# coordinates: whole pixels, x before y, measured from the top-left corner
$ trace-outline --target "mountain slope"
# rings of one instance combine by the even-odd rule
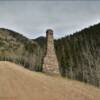
[[[23,67],[20,66],[13,63],[8,62],[4,61],[6,62],[0,62],[0,100],[100,100],[100,90],[92,86],[87,85],[76,81],[72,81],[67,79],[64,79],[58,76],[53,77],[40,73],[33,72],[23,68]]]
[[[86,82],[94,85],[100,87],[100,24],[98,24],[93,26],[92,26],[83,30],[79,32],[74,33],[74,34],[60,39],[56,41],[55,42],[56,50],[59,62],[59,63],[61,70],[62,75],[69,77],[73,79],[74,79]]]
[[[36,66],[38,66],[40,64],[40,60],[38,59],[39,53],[39,48],[40,48],[38,44],[36,42],[29,39],[18,33],[8,29],[2,28],[0,28],[0,60],[6,60],[14,62],[20,64],[24,65],[23,66],[32,70],[34,70]]]
[[[95,25],[94,25],[90,27],[84,29],[71,35],[55,40],[55,47],[57,56],[59,63],[60,71],[62,75],[63,76],[68,77],[72,79],[83,81],[87,83],[89,83],[96,86],[100,87],[100,23]],[[44,54],[45,52],[46,47],[45,46],[46,44],[44,40],[46,39],[39,38],[35,40],[40,44],[40,46],[44,49],[42,49]]]

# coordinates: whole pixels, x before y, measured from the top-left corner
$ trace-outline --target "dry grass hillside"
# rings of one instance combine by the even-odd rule
[[[0,100],[100,100],[100,90],[92,86],[84,84],[79,82],[66,79],[61,78],[61,77],[45,75],[45,74],[33,72],[23,68],[23,67],[20,66],[13,63],[8,62],[4,61],[6,62],[1,61],[0,64]]]

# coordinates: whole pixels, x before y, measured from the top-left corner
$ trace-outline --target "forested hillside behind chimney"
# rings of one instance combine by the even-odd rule
[[[64,37],[55,41],[55,45],[56,51],[58,58],[59,62],[60,70],[63,76],[66,76],[72,78],[70,79],[74,79],[86,82],[86,83],[90,83],[97,86],[100,86],[100,24],[99,24],[92,26],[83,30],[79,32],[77,32],[72,35]]]

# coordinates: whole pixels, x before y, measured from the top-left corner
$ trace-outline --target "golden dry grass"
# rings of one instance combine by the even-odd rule
[[[55,76],[53,77],[40,73],[33,72],[29,71],[18,65],[8,62],[0,62],[0,100],[100,100],[100,89],[98,89],[92,86],[84,84],[84,83],[79,82],[66,79],[64,79],[59,76],[60,77]]]

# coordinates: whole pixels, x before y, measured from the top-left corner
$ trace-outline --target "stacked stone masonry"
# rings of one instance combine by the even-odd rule
[[[50,28],[49,31],[48,29],[46,33],[47,43],[47,47],[46,54],[44,58],[43,67],[43,71],[47,73],[59,73],[59,69],[57,57],[55,52],[54,43],[53,36],[53,32]]]

